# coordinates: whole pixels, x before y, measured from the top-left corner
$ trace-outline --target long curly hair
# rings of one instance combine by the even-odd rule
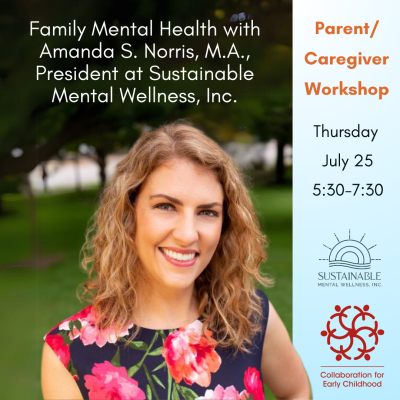
[[[86,241],[82,249],[82,267],[89,274],[80,297],[92,303],[97,316],[97,324],[102,328],[113,326],[118,330],[131,322],[136,310],[141,307],[137,288],[146,281],[135,247],[135,235],[136,221],[133,203],[147,177],[159,166],[173,159],[185,159],[215,172],[222,186],[224,194],[223,212],[224,216],[220,240],[209,264],[195,281],[195,291],[199,306],[199,312],[204,322],[203,329],[210,329],[215,332],[220,346],[246,352],[255,334],[261,330],[262,310],[261,299],[257,296],[254,284],[258,282],[267,287],[273,281],[259,273],[259,266],[266,258],[265,250],[267,242],[259,227],[259,223],[242,177],[230,157],[212,140],[202,132],[186,122],[178,121],[145,134],[137,141],[125,159],[118,164],[115,175],[104,193],[86,236]],[[135,326],[130,341],[138,334],[140,328]]]

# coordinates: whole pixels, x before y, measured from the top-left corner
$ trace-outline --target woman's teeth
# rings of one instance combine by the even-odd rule
[[[179,253],[163,248],[161,248],[161,251],[171,258],[172,258],[179,261],[188,261],[193,259],[196,255],[196,253],[192,253],[186,254]]]

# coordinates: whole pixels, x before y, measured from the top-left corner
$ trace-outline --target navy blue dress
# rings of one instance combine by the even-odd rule
[[[202,335],[202,323],[199,319],[184,327],[171,330],[157,330],[142,328],[138,336],[124,349],[124,345],[132,333],[133,325],[128,325],[118,332],[110,328],[100,331],[94,325],[95,317],[92,305],[60,323],[45,336],[45,340],[74,378],[84,399],[166,399],[170,400],[187,399],[248,399],[251,395],[254,400],[264,399],[261,371],[261,361],[264,338],[268,320],[269,310],[268,299],[262,291],[258,290],[263,306],[263,314],[262,331],[255,336],[249,353],[239,352],[235,357],[232,349],[219,348],[210,331],[206,335]]]

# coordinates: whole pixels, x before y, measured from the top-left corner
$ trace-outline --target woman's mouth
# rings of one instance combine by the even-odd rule
[[[175,266],[182,267],[189,267],[195,264],[196,260],[200,253],[194,251],[190,252],[185,251],[184,253],[172,250],[167,248],[159,247],[161,253],[168,262]]]

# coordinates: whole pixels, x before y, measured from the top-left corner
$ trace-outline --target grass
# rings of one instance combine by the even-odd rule
[[[86,191],[81,193],[70,193],[47,195],[36,198],[33,202],[29,202],[20,195],[4,195],[4,206],[7,212],[6,216],[0,218],[0,312],[2,323],[0,333],[1,353],[0,370],[2,393],[2,398],[13,400],[41,399],[40,378],[40,363],[42,347],[42,336],[63,319],[75,313],[84,306],[76,298],[76,286],[86,278],[79,268],[79,251],[84,239],[84,234],[89,218],[94,212],[96,191]],[[285,187],[272,187],[267,189],[255,188],[252,192],[253,200],[259,216],[262,229],[266,232],[270,245],[268,252],[268,262],[261,268],[276,280],[275,286],[267,290],[268,295],[291,334],[292,326],[292,244],[291,240],[292,218],[291,188]],[[49,266],[30,268],[32,255],[36,252],[53,256],[43,262]],[[268,392],[265,399],[273,399],[272,393]]]
[[[288,330],[290,335],[292,335],[292,193],[291,188],[285,187],[274,187],[269,189],[263,189],[257,188],[252,191],[253,202],[259,218],[262,231],[266,234],[269,245],[267,251],[267,262],[261,266],[261,270],[266,273],[275,280],[274,286],[266,291],[268,296],[284,323]]]

